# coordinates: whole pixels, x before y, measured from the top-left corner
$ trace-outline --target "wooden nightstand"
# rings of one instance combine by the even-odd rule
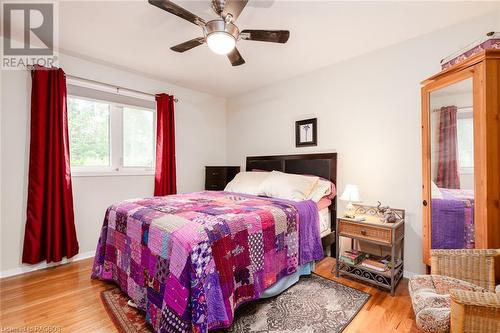
[[[364,217],[365,221],[358,221],[343,217],[337,219],[336,230],[336,265],[335,270],[336,276],[345,275],[389,289],[392,296],[397,284],[403,276],[404,264],[404,226],[405,210],[393,209],[398,218],[398,222],[394,223],[379,222],[381,216],[376,207],[355,204],[355,217]],[[391,255],[390,268],[386,271],[382,272],[363,266],[359,263],[354,265],[346,263],[340,259],[341,254],[340,247],[340,237],[346,237],[351,239],[351,248],[354,248],[354,241],[356,240],[380,246],[390,250]]]
[[[222,191],[230,181],[234,178],[236,174],[240,172],[240,166],[206,166],[206,171],[205,190],[211,190]]]

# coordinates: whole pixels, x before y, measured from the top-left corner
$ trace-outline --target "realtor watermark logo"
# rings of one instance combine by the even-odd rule
[[[57,12],[57,3],[44,1],[46,2],[7,2],[2,4],[3,36],[1,69],[24,69],[29,66],[38,65],[46,67],[57,66],[57,51],[56,46],[57,38],[57,26],[56,22]]]

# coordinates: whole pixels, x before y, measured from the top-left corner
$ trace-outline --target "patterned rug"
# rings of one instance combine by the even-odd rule
[[[234,324],[227,331],[231,333],[251,333],[255,332],[264,333],[299,332],[342,332],[371,296],[366,293],[313,274],[309,277],[302,277],[298,283],[276,297],[254,301],[243,305],[237,310]],[[153,332],[145,320],[144,314],[140,311],[134,309],[127,305],[128,298],[117,288],[102,291],[101,298],[108,313],[119,332],[136,333],[148,333]]]

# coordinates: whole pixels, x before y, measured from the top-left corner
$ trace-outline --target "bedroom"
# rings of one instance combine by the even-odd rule
[[[44,126],[31,127],[34,109],[32,99],[32,79],[29,68],[8,68],[2,59],[1,120],[1,328],[7,330],[38,328],[67,331],[122,331],[100,295],[115,284],[89,278],[107,207],[127,199],[153,197],[155,189],[158,124],[155,94],[168,94],[176,132],[166,131],[167,136],[175,145],[175,173],[176,193],[183,194],[205,191],[208,166],[236,166],[243,172],[255,169],[285,171],[286,162],[247,169],[247,158],[292,155],[303,161],[313,161],[313,154],[335,154],[326,159],[337,168],[325,177],[323,168],[307,163],[300,173],[334,180],[337,196],[331,201],[338,218],[342,218],[350,201],[341,200],[349,183],[359,190],[359,205],[387,205],[404,211],[404,271],[393,297],[389,290],[349,276],[335,277],[335,255],[350,246],[347,236],[336,242],[336,220],[330,208],[330,238],[323,241],[327,258],[317,261],[314,276],[350,288],[341,293],[342,297],[370,295],[364,304],[355,304],[337,321],[314,319],[315,325],[337,325],[328,331],[356,332],[365,330],[420,331],[408,287],[410,278],[429,273],[430,239],[447,235],[430,233],[436,199],[430,190],[433,181],[439,188],[448,187],[436,180],[438,113],[432,110],[450,105],[449,101],[433,104],[436,89],[426,80],[441,71],[441,60],[463,51],[492,31],[500,32],[500,7],[498,2],[415,2],[249,1],[235,21],[239,29],[289,30],[287,43],[269,43],[239,39],[236,45],[245,63],[233,67],[227,56],[215,54],[208,45],[201,45],[180,54],[169,49],[175,45],[204,35],[201,27],[144,1],[58,1],[53,4],[54,40],[58,47],[55,67],[64,70],[66,83],[73,219],[61,219],[74,224],[78,253],[69,259],[56,257],[57,264],[43,258],[33,265],[24,263],[22,252],[37,246],[25,244],[31,172],[38,172],[44,180],[53,169],[44,164],[31,167],[34,130],[50,146],[49,136],[40,131]],[[493,128],[488,146],[474,133],[474,181],[492,178],[492,189],[476,188],[471,220],[478,223],[475,248],[498,249],[498,199],[498,151],[494,154],[498,109],[498,103],[487,107],[488,128]],[[316,143],[297,147],[296,122],[315,118]],[[208,1],[172,1],[207,21],[217,17]],[[85,102],[106,107],[84,123]],[[11,19],[11,31],[23,40],[21,19]],[[324,303],[341,309],[341,297],[329,297]],[[40,186],[40,203],[55,193]],[[300,296],[301,284],[311,280],[305,275],[292,287]],[[458,107],[478,106],[475,101],[454,100]],[[460,179],[461,186],[470,185],[470,167]],[[280,332],[297,320],[290,317],[275,332]],[[136,318],[146,325],[146,317],[138,311]],[[42,226],[50,226],[54,219],[43,218]],[[433,114],[430,120],[422,122],[424,114]],[[42,151],[42,158],[52,158],[51,153]],[[7,31],[2,27],[3,50]],[[268,300],[275,303],[285,292]],[[61,245],[47,240],[46,247]],[[376,244],[374,254],[382,254]],[[469,91],[478,87],[465,84]],[[423,134],[422,125],[431,127]],[[124,306],[121,313],[133,311]],[[83,147],[91,142],[90,152]],[[468,267],[478,273],[472,262]],[[431,153],[426,156],[425,142]]]

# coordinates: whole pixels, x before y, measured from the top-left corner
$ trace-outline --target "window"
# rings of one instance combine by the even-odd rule
[[[474,165],[474,149],[473,126],[473,121],[472,114],[466,116],[459,116],[457,123],[457,134],[458,138],[457,142],[458,146],[459,164],[461,173],[472,173]]]
[[[110,124],[110,105],[106,103],[82,99],[68,98],[68,124],[70,140],[70,148],[71,166],[80,167],[89,166],[93,167],[100,166],[110,166],[110,138],[109,134]]]
[[[96,100],[82,97],[68,96],[68,125],[70,144],[70,157],[72,170],[75,175],[143,174],[152,174],[155,160],[155,111],[148,109],[120,104],[113,102]]]
[[[153,127],[154,121],[153,116],[153,112],[147,110],[124,107],[123,110],[123,165],[127,167],[146,167],[151,168],[153,167],[154,145],[154,135]]]

